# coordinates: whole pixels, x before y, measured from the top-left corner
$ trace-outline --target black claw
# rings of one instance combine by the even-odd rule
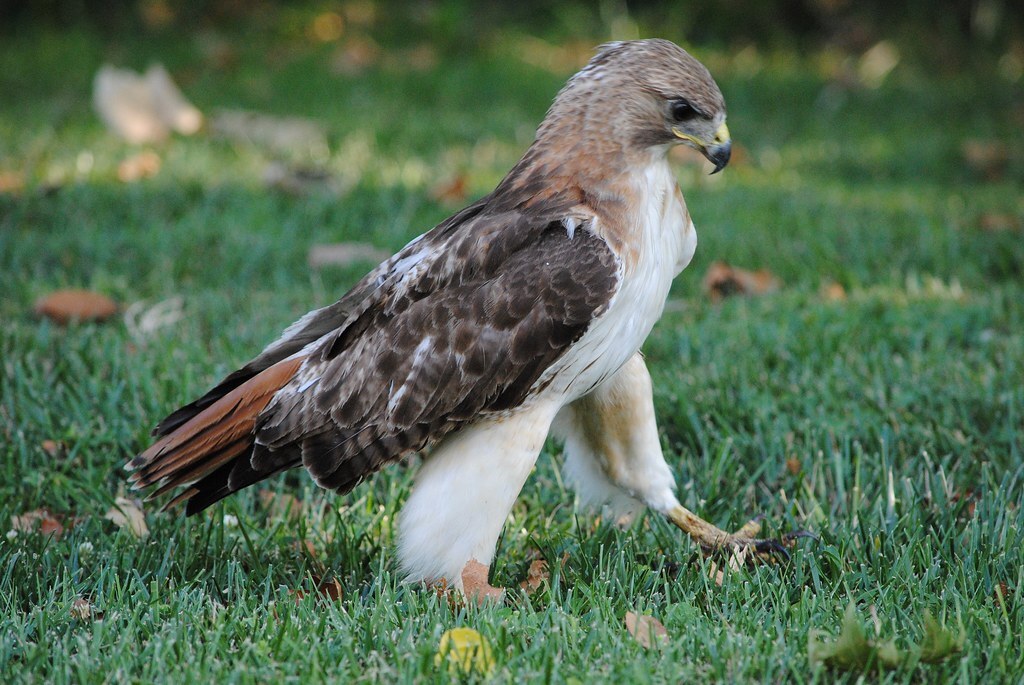
[[[788,551],[780,540],[772,539],[760,539],[754,541],[754,550],[759,554],[763,554],[779,556],[786,561],[790,561],[790,555]]]

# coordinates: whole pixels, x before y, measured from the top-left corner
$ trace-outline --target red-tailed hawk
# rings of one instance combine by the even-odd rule
[[[566,471],[584,501],[626,503],[659,511],[706,548],[777,549],[777,541],[755,540],[756,524],[731,535],[700,519],[677,502],[673,474],[663,458],[655,421],[650,377],[638,350],[660,316],[673,278],[691,261],[698,240],[666,155],[678,143],[698,149],[720,170],[730,159],[730,142],[722,93],[705,67],[679,47],[662,39],[609,43],[558,94],[529,149],[493,192],[414,240],[367,275],[338,302],[305,315],[259,355],[200,398],[169,415],[154,430],[160,440],[128,463],[136,487],[157,486],[153,496],[183,487],[171,503],[186,502],[187,514],[197,513],[230,494],[287,469],[303,467],[320,486],[343,493],[383,466],[430,447],[398,522],[398,556],[406,577],[462,587],[461,573],[471,559],[489,566],[503,525],[551,430],[565,438]]]

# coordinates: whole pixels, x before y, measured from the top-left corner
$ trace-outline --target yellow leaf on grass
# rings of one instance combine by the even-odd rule
[[[435,657],[435,665],[439,667],[446,665],[450,671],[458,671],[465,674],[476,673],[485,676],[490,676],[494,669],[495,664],[491,647],[485,638],[478,632],[470,628],[461,627],[446,631],[441,637],[437,653]]]

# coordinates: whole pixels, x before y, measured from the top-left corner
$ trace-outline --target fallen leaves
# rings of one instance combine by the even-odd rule
[[[28,533],[36,533],[46,536],[53,536],[59,539],[66,530],[74,526],[79,520],[54,513],[44,507],[18,515],[11,516],[11,526],[13,531]]]
[[[871,668],[890,669],[905,664],[911,667],[920,662],[930,663],[940,661],[961,651],[965,640],[963,633],[955,635],[936,621],[927,610],[923,615],[923,636],[920,644],[911,644],[905,651],[898,648],[895,640],[869,639],[859,617],[855,604],[851,602],[846,609],[839,634],[833,638],[822,630],[811,630],[808,635],[808,659],[812,664],[819,663],[838,670],[855,671],[866,671]]]
[[[53,292],[37,301],[34,309],[37,314],[50,319],[59,324],[66,324],[77,321],[81,322],[90,321],[98,322],[107,320],[116,314],[118,310],[118,305],[114,300],[102,294],[90,291],[78,289],[67,289]]]
[[[149,532],[148,526],[145,520],[145,514],[138,501],[123,497],[117,497],[114,505],[105,513],[104,518],[111,521],[119,528],[126,529],[137,538],[144,539],[148,536]]]
[[[25,184],[24,176],[22,172],[18,171],[0,171],[0,194],[8,194],[15,195],[19,194],[23,191]]]
[[[1010,232],[1016,232],[1021,231],[1024,226],[1024,221],[1018,216],[1007,213],[986,212],[980,215],[977,220],[977,225],[980,230],[991,233]]]
[[[316,597],[321,600],[340,601],[344,596],[343,588],[339,580],[333,576],[327,577],[313,573],[311,576]],[[296,603],[300,602],[306,597],[307,592],[301,589],[289,590],[289,593]]]
[[[333,576],[329,578],[322,578],[317,581],[316,585],[316,589],[319,595],[327,598],[333,601],[340,601],[343,597],[343,589],[339,580]]]
[[[824,301],[835,302],[844,302],[847,298],[847,294],[845,288],[838,282],[829,280],[822,283],[819,289],[819,294]]]
[[[89,601],[78,596],[72,603],[70,610],[72,617],[79,620],[90,620],[93,616],[93,608]]]
[[[434,662],[438,668],[446,666],[449,671],[460,672],[467,675],[473,673],[487,677],[493,673],[495,663],[491,647],[487,640],[478,631],[465,627],[449,629],[441,637]]]
[[[379,62],[381,55],[381,49],[371,38],[362,36],[354,36],[345,41],[343,45],[331,56],[330,67],[331,71],[336,74],[350,76],[358,76]]]
[[[188,101],[177,87],[164,67],[158,64],[150,67],[143,76],[129,69],[121,69],[104,64],[95,75],[93,91],[93,104],[98,114],[110,130],[128,142],[135,144],[159,142],[165,140],[172,130],[185,135],[192,135],[201,128],[203,121],[202,113]]]
[[[117,170],[117,176],[120,181],[126,183],[132,183],[155,176],[161,168],[161,159],[155,152],[147,150],[130,156],[119,163]]]
[[[49,457],[57,457],[64,451],[64,447],[60,442],[50,439],[46,439],[40,442],[40,447]]]
[[[528,570],[526,579],[520,583],[520,588],[529,594],[535,592],[550,580],[550,573],[547,562],[541,559],[536,559],[532,561]]]
[[[752,296],[769,294],[778,291],[781,286],[781,282],[776,276],[766,269],[752,271],[733,266],[721,261],[715,261],[709,267],[703,280],[703,288],[713,302],[719,302],[727,297],[735,295],[745,295]]]
[[[458,174],[453,178],[443,181],[432,188],[429,193],[432,198],[436,201],[446,205],[462,205],[467,198],[467,194],[468,182],[465,174]]]
[[[504,590],[490,585],[488,581],[488,567],[474,559],[470,559],[464,568],[461,575],[464,593],[467,599],[473,600],[480,604],[490,601],[501,601],[504,596]]]
[[[971,139],[964,142],[961,149],[964,161],[971,169],[989,181],[997,181],[1004,177],[1010,158],[1010,151],[1003,141],[991,140]]]
[[[668,640],[668,631],[659,620],[649,615],[641,615],[628,611],[625,615],[625,626],[630,635],[643,647],[647,649],[663,644]]]

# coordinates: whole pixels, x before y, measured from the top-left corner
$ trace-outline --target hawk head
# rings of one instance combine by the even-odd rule
[[[657,150],[664,152],[674,144],[685,144],[698,150],[715,165],[714,173],[725,167],[730,158],[731,142],[727,126],[725,104],[720,90],[707,69],[693,57],[672,42],[658,39],[608,43],[602,46],[592,60],[568,82],[556,99],[545,122],[557,122],[560,136],[565,133],[564,125],[574,126],[585,142],[600,147],[612,143],[626,151]]]

